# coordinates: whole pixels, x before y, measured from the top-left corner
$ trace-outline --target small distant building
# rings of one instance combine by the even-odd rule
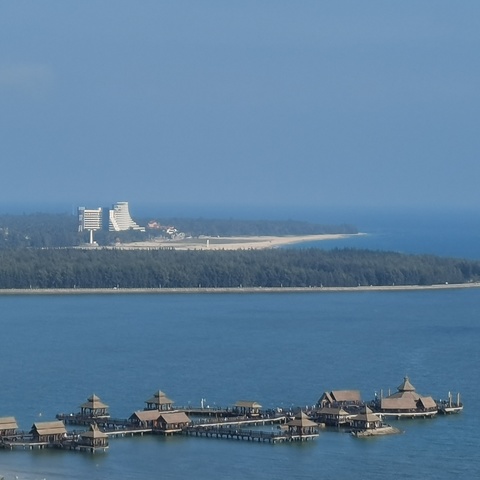
[[[34,423],[31,429],[30,433],[33,437],[33,441],[36,443],[56,443],[62,441],[65,437],[67,433],[65,427],[64,423],[61,421],[52,421],[50,422],[40,422]]]
[[[165,393],[159,390],[152,397],[145,401],[146,405],[145,410],[169,411],[173,409],[173,401],[167,397]]]
[[[96,209],[88,209],[84,207],[78,207],[78,231],[80,232],[89,231],[89,243],[93,245],[94,243],[93,236],[93,232],[97,231],[102,229],[103,223],[103,210],[101,207]]]
[[[98,450],[106,451],[109,447],[109,442],[108,435],[100,430],[94,422],[90,427],[88,431],[81,433],[78,441],[78,445],[81,450],[88,450],[93,453]]]
[[[310,436],[318,436],[318,424],[310,419],[303,411],[299,411],[295,416],[294,419],[287,423],[288,432],[293,436],[297,437]]]
[[[171,434],[177,433],[181,433],[183,429],[191,424],[191,419],[187,416],[185,412],[167,412],[163,413],[160,413],[155,430],[166,435]]]
[[[258,417],[260,414],[260,409],[263,407],[258,402],[252,401],[237,401],[234,406],[234,411],[239,415],[244,415],[250,417]]]
[[[159,410],[155,409],[149,409],[151,410],[136,411],[129,417],[129,421],[137,427],[144,428],[149,428],[153,429],[157,428],[159,420],[160,414]]]
[[[129,211],[129,207],[128,202],[117,202],[109,211],[109,231],[113,232],[114,231],[116,232],[130,230],[136,230],[140,231],[145,232],[145,228],[138,225],[132,218]]]
[[[335,390],[337,391],[325,392],[324,393],[317,403],[318,407],[331,407],[344,406],[342,407],[351,406],[358,406],[362,404],[361,395],[359,390]]]
[[[15,435],[16,431],[18,427],[15,417],[0,417],[0,438],[3,437],[8,436]]]
[[[93,394],[86,400],[88,401],[80,406],[81,411],[80,414],[82,416],[94,418],[106,418],[110,416],[108,412],[108,405],[104,404],[97,395]]]
[[[316,412],[315,418],[318,423],[322,423],[328,426],[332,426],[336,427],[347,424],[352,415],[348,412],[342,407],[338,406],[334,407],[326,407],[319,408]]]
[[[415,388],[411,383],[407,375],[401,385],[397,388],[397,392],[385,398],[375,401],[376,410],[383,415],[397,417],[425,417],[435,415],[438,411],[438,407],[434,399],[430,396],[424,396],[417,393]]]
[[[352,418],[352,428],[360,430],[371,430],[379,428],[383,426],[383,423],[380,417],[374,413],[368,406],[364,406],[363,410],[360,414],[356,415]]]

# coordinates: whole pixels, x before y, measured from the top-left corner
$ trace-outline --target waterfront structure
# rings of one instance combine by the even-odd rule
[[[98,450],[106,451],[109,447],[108,435],[105,433],[99,430],[98,426],[94,423],[90,427],[88,431],[83,432],[79,435],[78,442],[78,446],[80,450],[85,450],[89,451],[93,453]]]
[[[358,406],[362,404],[361,396],[360,391],[356,390],[335,390],[337,391],[325,392],[324,393],[317,403],[317,406],[321,408],[324,407],[335,407],[340,406],[345,407]]]
[[[173,409],[173,401],[167,397],[165,393],[160,390],[158,390],[152,397],[145,401],[146,405],[145,410],[149,410],[168,411]]]
[[[155,429],[158,425],[160,415],[159,410],[155,409],[146,410],[138,411],[134,412],[128,419],[133,425],[137,427]]]
[[[145,228],[138,225],[132,218],[129,211],[129,207],[128,202],[117,202],[112,208],[109,212],[109,231],[114,232],[131,230],[135,230],[144,232]]]
[[[256,417],[260,415],[260,409],[263,407],[258,402],[252,401],[237,401],[234,406],[234,411],[240,415],[244,415],[250,417]]]
[[[318,424],[310,419],[304,412],[300,410],[295,416],[294,419],[287,423],[288,432],[292,435],[299,438],[304,437],[311,437],[318,436]]]
[[[32,435],[34,443],[47,443],[51,444],[57,442],[61,442],[65,438],[67,433],[64,423],[61,421],[53,421],[49,422],[40,422],[34,423],[29,433]]]
[[[406,375],[401,385],[397,387],[397,392],[385,398],[376,399],[373,403],[373,408],[384,416],[388,416],[400,418],[405,417],[409,418],[418,417],[430,417],[437,414],[438,410],[438,406],[431,396],[424,396],[417,393],[415,388],[411,383]]]
[[[383,424],[381,418],[371,410],[368,406],[364,406],[363,411],[357,415],[352,418],[352,427],[355,429],[365,430],[372,429],[380,428]]]
[[[80,414],[81,416],[94,418],[99,417],[109,417],[108,409],[108,405],[104,404],[97,395],[93,394],[87,399],[87,402],[83,403],[80,407],[81,411]]]
[[[15,417],[0,417],[0,438],[7,436],[14,435],[18,427]]]
[[[326,425],[336,427],[346,425],[349,421],[349,419],[353,416],[348,412],[341,406],[331,407],[326,406],[319,409],[315,412],[315,419],[318,423],[322,423]]]
[[[184,428],[185,428],[191,424],[191,419],[187,416],[185,412],[177,411],[179,412],[161,412],[157,420],[157,431],[166,435],[176,433],[182,433]]]

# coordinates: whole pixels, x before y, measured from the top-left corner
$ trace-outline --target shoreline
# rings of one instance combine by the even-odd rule
[[[331,240],[337,240],[366,235],[365,233],[356,233],[354,234],[327,234],[305,235],[267,236],[237,236],[227,237],[203,236],[178,240],[169,240],[163,239],[141,242],[135,242],[117,245],[113,247],[92,247],[95,248],[110,248],[130,250],[154,249],[195,250],[211,250],[268,249],[301,243]]]
[[[475,283],[455,284],[415,285],[381,286],[333,287],[248,287],[204,288],[80,288],[58,289],[0,289],[0,296],[15,295],[101,295],[107,294],[111,295],[136,294],[240,294],[263,293],[319,293],[342,292],[383,292],[428,291],[449,290],[475,288],[480,288],[480,282]]]

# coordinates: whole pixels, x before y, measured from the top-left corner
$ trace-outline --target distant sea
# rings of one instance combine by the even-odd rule
[[[381,392],[395,391],[406,374],[420,393],[444,399],[448,392],[460,392],[466,408],[460,415],[423,420],[394,422],[403,434],[373,439],[357,439],[336,430],[324,430],[315,442],[276,445],[186,437],[151,436],[111,439],[109,452],[94,455],[76,452],[51,450],[0,450],[0,479],[86,479],[97,480],[161,478],[170,479],[267,479],[290,478],[310,480],[321,478],[353,479],[364,478],[425,479],[479,478],[480,416],[475,404],[480,398],[480,379],[476,368],[480,361],[480,289],[434,291],[319,293],[144,295],[0,296],[2,341],[0,355],[2,394],[0,402],[0,416],[15,416],[22,429],[29,430],[33,422],[53,420],[58,412],[76,411],[92,392],[110,406],[111,415],[125,417],[144,406],[144,401],[160,388],[179,405],[199,405],[202,398],[208,405],[229,406],[239,400],[256,400],[266,408],[313,405],[325,390],[359,389],[366,400]],[[318,242],[318,248],[357,247],[480,259],[480,222],[472,212],[427,216],[384,212],[340,220],[354,224],[369,235],[336,242]],[[325,224],[326,215],[306,211],[303,219]]]

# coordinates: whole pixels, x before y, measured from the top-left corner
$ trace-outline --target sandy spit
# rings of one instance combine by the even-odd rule
[[[292,244],[328,240],[335,240],[357,236],[365,234],[360,233],[358,234],[327,234],[295,236],[256,236],[218,237],[204,236],[193,238],[188,238],[181,240],[172,240],[160,239],[152,241],[142,242],[136,242],[118,245],[111,248],[124,249],[164,249],[187,250],[208,250],[269,249]]]

